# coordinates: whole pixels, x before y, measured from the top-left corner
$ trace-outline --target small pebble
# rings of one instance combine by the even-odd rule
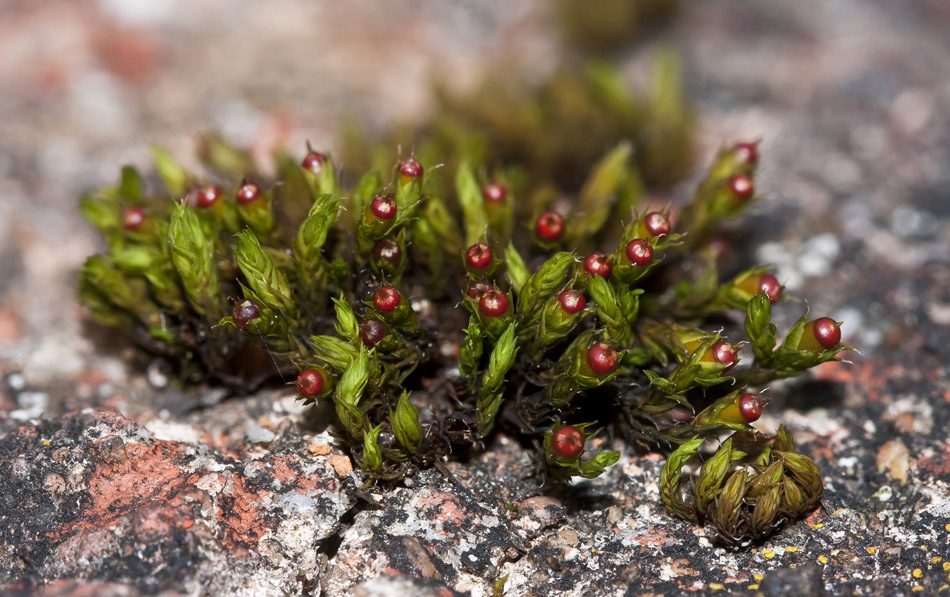
[[[62,493],[66,487],[66,483],[62,476],[55,473],[49,473],[44,479],[43,488],[50,493]]]
[[[331,448],[329,444],[316,444],[312,443],[308,445],[308,452],[313,456],[321,456],[329,454],[331,452]]]
[[[907,481],[909,471],[911,464],[910,454],[907,448],[900,439],[895,439],[889,441],[884,444],[877,454],[876,463],[877,470],[880,474],[886,471],[889,476],[896,481],[903,483]]]
[[[606,519],[609,524],[618,524],[622,519],[622,511],[619,507],[615,506],[608,507]]]
[[[333,455],[328,458],[328,461],[338,475],[343,476],[349,475],[353,470],[352,463],[348,457],[344,455]]]

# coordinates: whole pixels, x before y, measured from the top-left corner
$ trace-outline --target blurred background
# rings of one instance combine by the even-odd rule
[[[150,170],[150,144],[162,145],[187,166],[194,166],[197,136],[212,130],[251,150],[262,164],[277,146],[302,156],[307,139],[317,148],[342,153],[348,126],[385,139],[392,127],[427,123],[438,109],[437,88],[462,95],[501,72],[527,86],[540,85],[559,68],[597,56],[614,64],[632,89],[648,87],[658,50],[672,50],[681,60],[684,99],[695,116],[689,139],[692,157],[680,176],[650,189],[658,201],[684,202],[718,146],[741,140],[761,140],[760,190],[766,197],[747,219],[736,249],[751,251],[754,260],[776,264],[778,277],[816,309],[845,322],[845,339],[868,353],[900,343],[901,331],[923,324],[950,325],[950,124],[950,5],[942,0],[739,0],[612,2],[641,7],[598,24],[584,9],[599,2],[524,0],[349,0],[345,2],[291,0],[0,0],[0,375],[0,411],[10,415],[0,433],[21,421],[91,398],[103,382],[125,384],[129,375],[119,354],[97,352],[85,331],[73,290],[76,269],[101,241],[77,213],[77,197],[95,187],[114,183],[123,163]]]

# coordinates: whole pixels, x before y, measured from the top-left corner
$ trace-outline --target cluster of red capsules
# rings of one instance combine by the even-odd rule
[[[496,256],[487,244],[479,242],[469,247],[464,253],[464,265],[474,278],[467,291],[468,296],[475,300],[482,315],[492,318],[504,317],[512,308],[508,295],[484,279],[496,264]],[[645,267],[654,262],[654,241],[670,234],[672,227],[668,215],[657,211],[645,214],[640,220],[639,234],[624,246],[622,254],[631,265]],[[821,318],[809,323],[801,343],[801,349],[820,350],[831,348],[840,342],[840,325],[829,318]],[[619,364],[618,351],[604,342],[595,342],[588,349],[583,369],[588,373],[602,378],[614,372]],[[550,245],[562,239],[565,231],[565,219],[555,211],[545,211],[536,218],[532,232],[535,239],[541,245]],[[575,458],[583,448],[583,433],[575,427],[567,425],[558,428],[553,438],[552,449],[561,458]],[[740,284],[742,289],[753,294],[764,291],[772,304],[782,298],[783,288],[775,276],[766,273],[751,277]],[[738,348],[725,341],[718,341],[703,355],[702,360],[725,366],[724,373],[739,363]],[[390,332],[387,324],[378,318],[368,318],[359,325],[359,338],[369,347],[377,345]],[[748,393],[740,396],[736,403],[736,415],[749,424],[759,419],[765,401],[755,394]],[[385,225],[396,217],[397,205],[390,195],[381,195],[372,200],[368,208],[373,220]],[[591,276],[610,277],[613,269],[612,257],[600,252],[592,252],[583,261],[583,270]],[[384,314],[394,311],[404,300],[398,290],[389,285],[377,290],[373,300],[376,310]],[[316,397],[323,391],[325,385],[320,371],[309,369],[301,372],[297,385],[303,397]],[[738,201],[748,201],[754,196],[755,188],[751,176],[741,173],[728,177],[727,188]],[[561,291],[557,298],[561,308],[566,314],[577,314],[586,308],[587,300],[582,290],[571,288]],[[394,241],[383,237],[372,250],[375,260],[398,264],[402,258],[402,248]],[[498,207],[508,199],[507,187],[497,182],[483,186],[482,193],[486,207]],[[209,208],[220,198],[220,191],[211,184],[194,192],[195,206]],[[413,156],[397,164],[397,171],[404,180],[422,177],[423,167]],[[736,156],[754,165],[758,157],[756,144],[740,143],[734,149]],[[255,184],[245,182],[236,194],[240,203],[252,203],[261,193]],[[312,151],[303,160],[302,167],[317,174],[327,161],[322,154]],[[235,310],[235,320],[240,310],[242,320],[254,318],[253,306]],[[126,221],[143,220],[144,214],[129,213]]]

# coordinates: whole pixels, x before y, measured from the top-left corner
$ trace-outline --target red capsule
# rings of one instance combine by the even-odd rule
[[[377,310],[384,313],[388,313],[393,311],[400,305],[402,297],[398,290],[390,286],[383,286],[377,290],[374,296],[374,304]]]
[[[255,202],[261,195],[261,189],[256,183],[244,181],[237,191],[236,198],[239,204],[245,205]]]
[[[314,369],[307,369],[300,373],[296,381],[297,390],[300,395],[307,398],[315,398],[321,394],[325,385],[325,381],[321,372]]]
[[[315,174],[319,174],[328,159],[325,154],[312,150],[311,149],[301,162],[302,168]]]
[[[756,421],[760,418],[762,411],[763,403],[758,395],[746,393],[740,396],[738,400],[738,407],[740,413],[747,423],[751,423]]]
[[[827,317],[823,317],[814,321],[813,332],[816,339],[824,348],[829,349],[840,343],[841,337],[840,325],[832,319]]]
[[[477,281],[470,285],[467,292],[468,296],[476,300],[479,300],[483,294],[494,289],[493,285],[486,281]]]
[[[680,423],[687,423],[693,420],[695,416],[692,410],[681,406],[675,406],[668,413],[673,422]]]
[[[742,174],[736,174],[729,179],[728,184],[731,191],[742,201],[747,201],[753,197],[755,190],[753,180],[748,175]]]
[[[634,266],[647,266],[653,261],[653,249],[647,240],[640,239],[635,239],[626,245],[626,256]]]
[[[738,362],[738,357],[736,349],[731,344],[721,341],[716,343],[711,347],[709,352],[716,363],[728,365],[722,372],[730,371]]]
[[[588,349],[586,357],[589,366],[597,375],[607,375],[614,372],[617,368],[619,363],[619,356],[616,350],[608,344],[601,342],[596,342]]]
[[[484,186],[482,193],[484,201],[488,203],[500,203],[505,201],[507,197],[507,190],[505,186],[497,183],[492,183]]]
[[[364,321],[359,327],[359,337],[364,344],[369,347],[373,347],[380,343],[389,333],[388,326],[377,318],[371,318]]]
[[[823,317],[807,323],[802,337],[797,348],[818,352],[831,349],[838,345],[841,340],[840,324],[827,317]]]
[[[765,274],[760,277],[757,286],[758,292],[764,291],[767,295],[771,304],[775,304],[782,296],[784,288],[779,282],[776,277],[770,274]]]
[[[492,263],[493,255],[491,249],[486,245],[482,243],[476,243],[469,248],[466,253],[466,262],[469,267],[473,269],[479,270],[487,268]]]
[[[589,255],[584,262],[584,268],[587,273],[591,275],[599,275],[605,278],[609,278],[612,268],[608,257],[602,253],[596,252]]]
[[[541,214],[538,218],[535,225],[535,232],[540,239],[550,242],[558,240],[562,235],[564,231],[564,224],[563,219],[559,214],[549,211]]]
[[[668,235],[671,229],[671,225],[669,219],[663,214],[659,212],[652,212],[645,215],[643,220],[646,231],[653,237],[662,237]]]
[[[123,225],[125,229],[133,232],[139,229],[147,217],[146,211],[140,207],[133,207],[126,210],[123,216]]]
[[[222,195],[221,189],[214,185],[204,185],[198,192],[196,198],[196,204],[198,208],[207,209],[213,207],[218,202]]]
[[[402,250],[398,243],[390,239],[383,239],[377,243],[374,249],[374,257],[377,262],[387,262],[393,265],[398,265],[402,257]]]
[[[258,303],[251,299],[245,299],[236,303],[232,312],[232,317],[235,324],[244,329],[247,329],[251,321],[260,316],[260,309]]]
[[[190,188],[186,193],[183,198],[183,202],[190,207],[194,208],[198,208],[198,201],[199,189],[195,188]]]
[[[770,274],[764,274],[757,276],[752,276],[745,279],[736,286],[741,290],[752,295],[765,292],[768,297],[771,304],[774,304],[780,300],[782,296],[784,288],[779,282],[776,277]]]
[[[498,317],[504,315],[509,309],[509,299],[505,293],[495,289],[492,289],[482,294],[479,300],[479,310],[484,315],[492,317]]]
[[[726,238],[721,236],[712,239],[708,245],[708,250],[712,257],[717,261],[723,261],[728,258],[730,249],[730,241]]]
[[[583,310],[586,305],[586,300],[583,294],[580,290],[572,289],[568,289],[561,292],[558,296],[558,300],[563,310],[570,314],[575,314]]]
[[[750,164],[756,164],[758,160],[758,152],[756,143],[741,142],[736,144],[733,151],[735,152],[737,158],[741,161]]]
[[[420,178],[423,174],[423,166],[416,160],[414,156],[410,156],[410,157],[400,162],[397,167],[398,171],[403,177],[410,178]]]
[[[394,200],[388,195],[374,197],[370,207],[373,214],[380,220],[390,220],[395,217],[397,210],[397,206]]]
[[[578,457],[583,452],[585,441],[583,434],[580,430],[573,426],[568,425],[558,428],[552,435],[551,444],[551,448],[555,455],[563,459],[572,459]]]

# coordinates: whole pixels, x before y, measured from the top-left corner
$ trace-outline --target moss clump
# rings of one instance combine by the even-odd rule
[[[82,212],[104,235],[109,252],[89,258],[80,274],[80,298],[99,322],[125,331],[148,351],[175,362],[184,380],[222,382],[242,390],[282,375],[296,378],[300,399],[332,403],[338,428],[369,483],[400,478],[421,467],[438,466],[446,456],[481,449],[496,428],[537,439],[536,475],[546,484],[599,475],[620,458],[617,452],[595,450],[590,429],[596,425],[634,444],[673,450],[659,482],[664,503],[678,517],[713,525],[722,541],[734,545],[764,537],[817,506],[822,490],[820,474],[811,459],[796,452],[784,427],[770,446],[751,426],[766,401],[755,389],[837,357],[844,345],[814,336],[819,327],[802,317],[779,346],[770,308],[783,291],[763,267],[720,281],[714,247],[721,222],[741,215],[758,197],[752,186],[758,157],[747,143],[721,150],[691,202],[679,215],[647,210],[629,144],[622,143],[599,160],[576,195],[550,192],[547,185],[516,187],[505,175],[465,161],[438,176],[452,182],[449,192],[430,187],[434,163],[409,156],[385,173],[373,171],[347,184],[331,157],[311,150],[301,161],[278,155],[276,181],[244,169],[249,162],[239,150],[215,142],[215,153],[232,159],[211,161],[213,179],[185,171],[160,149],[155,152],[159,184],[149,186],[133,168],[123,168],[120,184],[83,199]],[[705,441],[734,432],[693,478],[685,495],[683,468]],[[748,360],[715,329],[743,314]],[[566,450],[560,443],[566,429],[587,443],[587,451]]]

